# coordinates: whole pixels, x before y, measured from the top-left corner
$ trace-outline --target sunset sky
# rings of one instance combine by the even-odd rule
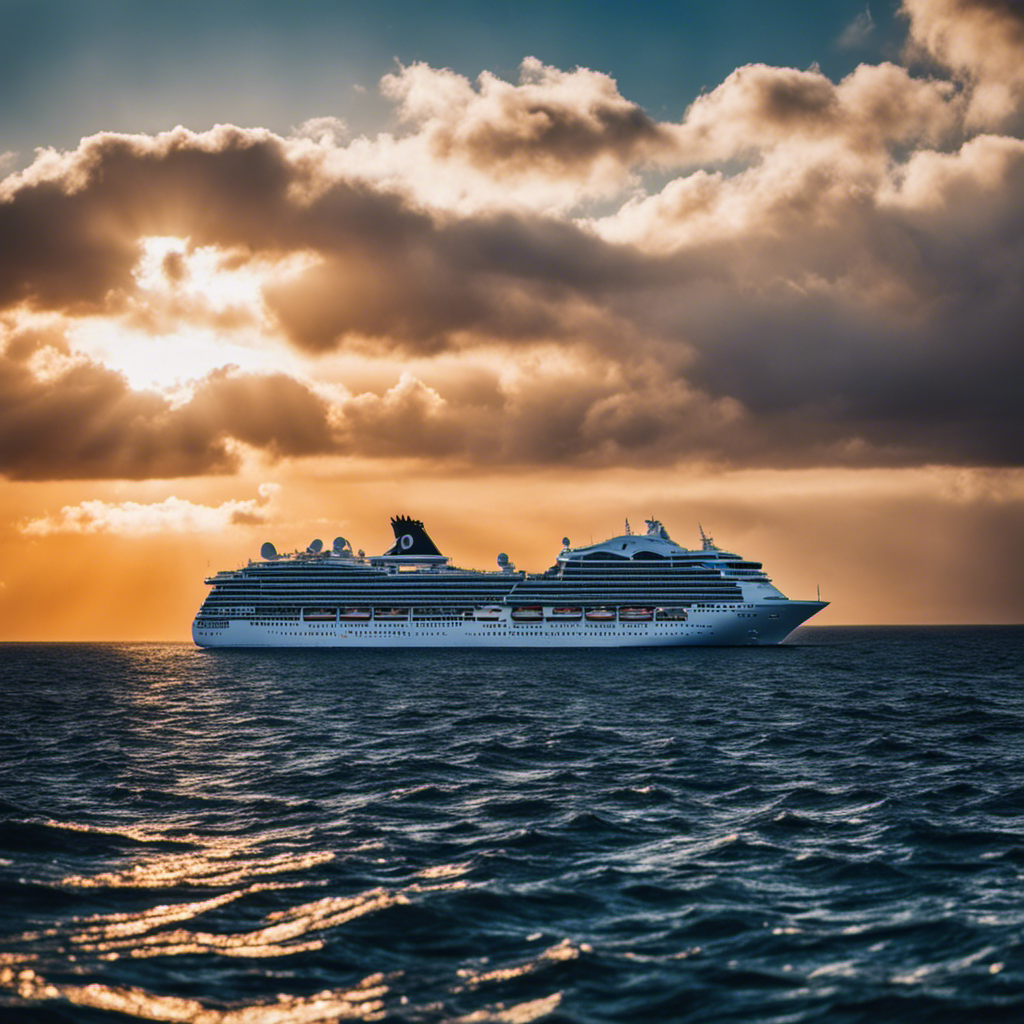
[[[285,551],[341,534],[371,554],[391,545],[390,515],[416,515],[455,563],[490,568],[500,550],[529,571],[547,568],[565,536],[585,544],[657,515],[679,543],[696,546],[699,521],[722,546],[762,561],[785,594],[833,601],[816,623],[1024,622],[1024,6],[1014,0],[905,0],[901,3],[544,3],[0,2],[0,639],[186,639],[208,573],[255,558],[264,539]]]

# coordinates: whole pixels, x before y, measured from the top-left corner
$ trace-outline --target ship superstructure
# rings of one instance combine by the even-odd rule
[[[646,533],[626,532],[597,544],[573,548],[566,537],[554,564],[543,573],[519,572],[504,553],[498,556],[497,571],[460,569],[438,550],[420,521],[400,515],[392,519],[395,543],[381,555],[367,557],[339,536],[328,551],[318,539],[303,551],[280,556],[272,544],[264,544],[259,558],[238,569],[219,572],[205,581],[211,588],[193,623],[193,639],[201,646],[389,647],[448,646],[545,647],[599,646],[758,645],[778,643],[828,602],[789,600],[775,587],[761,565],[720,548],[700,529],[702,547],[688,550],[672,540],[659,520],[648,519]]]

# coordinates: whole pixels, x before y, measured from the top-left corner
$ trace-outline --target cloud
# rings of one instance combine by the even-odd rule
[[[121,375],[95,363],[66,356],[66,341],[27,334],[15,335],[0,358],[0,471],[14,479],[44,479],[106,477],[122,478],[171,477],[232,471],[238,463],[219,437],[196,431],[186,418],[174,412],[166,399],[154,393],[132,391]],[[36,373],[49,365],[50,372]]]
[[[868,5],[864,11],[855,16],[847,25],[839,37],[837,44],[841,49],[856,49],[864,46],[874,32],[875,24]]]
[[[107,533],[122,536],[162,535],[168,533],[193,533],[221,531],[240,525],[256,525],[266,522],[266,506],[278,488],[276,484],[263,484],[258,498],[227,501],[215,506],[199,504],[172,496],[161,502],[148,504],[130,501],[111,503],[100,500],[92,500],[62,507],[59,513],[31,519],[20,526],[20,531],[27,536],[47,536],[58,533],[87,534]]]
[[[902,8],[909,18],[911,39],[933,58],[961,75],[970,89],[969,123],[994,128],[1016,116],[1018,124],[1024,93],[1024,9],[1014,0],[903,0]]]
[[[292,132],[294,136],[308,138],[323,145],[335,145],[341,143],[349,134],[347,126],[342,119],[330,115],[311,118],[305,121],[297,128],[293,128]]]
[[[0,360],[0,470],[13,478],[166,477],[235,472],[246,449],[272,460],[341,455],[460,464],[668,465],[694,457],[734,465],[1008,464],[1022,459],[1019,326],[1024,320],[1024,141],[1011,134],[979,133],[969,125],[978,88],[1004,66],[972,51],[969,86],[888,63],[861,66],[837,83],[819,72],[749,64],[697,99],[678,123],[654,122],[605,75],[580,68],[565,72],[527,59],[517,84],[414,64],[385,78],[384,90],[398,105],[404,132],[346,141],[319,123],[290,138],[226,125],[198,134],[181,128],[154,136],[96,135],[70,153],[42,152],[31,166],[0,183],[0,310],[7,309],[6,347]],[[200,326],[288,356],[253,373],[205,361],[182,396],[134,389],[99,357],[68,342],[85,321],[158,333],[187,353],[187,330]],[[910,9],[912,30],[940,54],[946,37],[928,25],[1007,26],[1001,6],[960,3]],[[370,386],[319,373],[352,353],[388,370]],[[480,357],[491,367],[473,387],[458,385],[437,367]],[[63,339],[34,337],[14,326],[46,315],[62,326]]]
[[[194,427],[214,435],[225,435],[258,449],[274,458],[320,454],[332,451],[335,447],[329,422],[329,404],[307,385],[284,374],[260,375],[217,371],[204,380],[188,403],[177,410],[177,415]]]
[[[333,450],[326,402],[302,383],[282,374],[250,375],[219,371],[201,381],[189,402],[177,406],[159,392],[131,390],[123,376],[89,360],[71,356],[63,337],[22,331],[12,336],[0,358],[0,471],[13,479],[166,478],[234,472],[240,464],[236,441],[258,448],[272,458],[316,454]]]
[[[578,183],[621,183],[625,168],[665,157],[673,147],[671,131],[651,119],[642,108],[622,97],[612,77],[581,67],[567,73],[528,56],[521,64],[519,83],[514,85],[484,71],[474,87],[465,77],[417,63],[383,78],[383,93],[398,103],[400,115],[425,138],[431,152],[442,161],[461,160],[501,180],[532,175],[573,179]]]
[[[804,156],[810,149],[823,147],[859,162],[871,156],[889,158],[892,144],[941,141],[956,130],[959,112],[954,100],[955,90],[949,82],[914,78],[903,68],[887,62],[877,65],[861,65],[837,85],[816,69],[807,71],[756,64],[737,68],[719,87],[695,100],[674,132],[680,161],[695,163],[748,159],[779,150]]]

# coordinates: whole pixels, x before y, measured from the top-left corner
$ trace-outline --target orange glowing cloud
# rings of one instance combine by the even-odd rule
[[[268,462],[325,457],[409,458],[466,469],[496,458],[513,465],[625,466],[697,459],[732,466],[1014,465],[1020,461],[1021,278],[1024,273],[1024,142],[1003,116],[1003,134],[978,134],[979,110],[999,91],[1001,111],[1019,110],[1020,21],[1010,5],[961,0],[926,5],[908,0],[911,37],[954,72],[917,74],[895,64],[863,65],[836,84],[819,71],[748,65],[696,100],[679,122],[655,121],[598,70],[563,71],[527,57],[515,82],[413,64],[383,78],[382,91],[397,107],[400,131],[351,139],[336,120],[313,120],[289,137],[224,124],[206,132],[91,136],[71,152],[47,151],[0,183],[0,469],[14,479],[145,479],[234,473],[253,456]],[[472,365],[472,387],[451,370]]]

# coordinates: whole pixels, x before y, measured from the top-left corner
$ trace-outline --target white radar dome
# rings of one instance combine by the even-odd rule
[[[277,558],[278,554],[274,545],[274,544],[268,541],[263,544],[261,548],[261,557],[264,559],[273,559]]]
[[[323,542],[321,539],[317,538],[310,543],[307,550],[312,553],[321,553],[323,546]]]
[[[347,549],[351,550],[349,542],[346,538],[339,536],[334,539],[332,547],[335,553],[340,553]]]
[[[570,544],[570,539],[567,537],[563,537],[562,542],[564,548],[569,548]]]
[[[497,557],[497,565],[503,568],[509,564],[509,557],[507,553],[501,552]]]

